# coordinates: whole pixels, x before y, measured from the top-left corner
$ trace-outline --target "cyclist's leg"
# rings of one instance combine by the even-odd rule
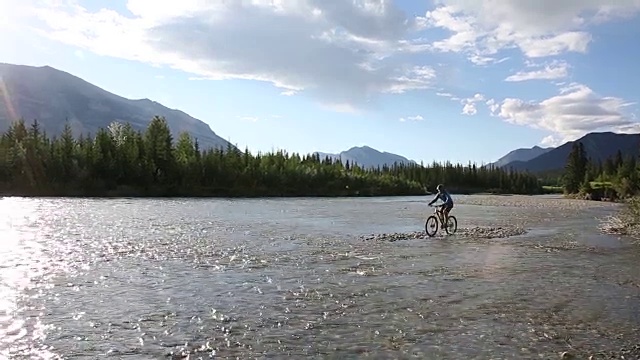
[[[442,209],[443,209],[444,218],[445,222],[445,224],[447,224],[449,213],[453,207],[453,204],[445,205],[447,204],[444,204]]]

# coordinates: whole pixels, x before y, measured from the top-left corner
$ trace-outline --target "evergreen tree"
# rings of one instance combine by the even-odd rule
[[[585,194],[591,194],[593,191],[593,189],[591,185],[591,180],[587,174],[580,186],[580,193]]]
[[[617,171],[617,167],[615,163],[613,158],[609,158],[605,160],[605,162],[603,172],[607,177],[615,175],[616,171]]]
[[[624,163],[623,156],[621,150],[618,150],[615,156],[614,161],[614,165],[616,169],[620,168],[621,165],[622,167],[623,161]]]
[[[587,174],[588,161],[584,147],[581,142],[573,142],[572,149],[568,157],[566,166],[565,168],[564,183],[565,192],[572,194],[572,193],[576,193],[580,190],[580,186]]]

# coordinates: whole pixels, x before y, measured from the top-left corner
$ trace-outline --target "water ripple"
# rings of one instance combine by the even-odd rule
[[[125,357],[143,358],[272,357],[350,358],[355,356],[396,357],[484,358],[498,354],[506,358],[556,357],[563,350],[585,353],[627,345],[637,339],[640,325],[638,256],[623,245],[601,246],[605,240],[582,240],[594,225],[583,214],[606,215],[609,206],[540,198],[527,205],[513,197],[460,197],[455,210],[462,228],[518,226],[530,230],[526,237],[480,239],[474,236],[415,238],[397,242],[361,240],[364,234],[420,231],[426,214],[424,204],[412,198],[375,199],[213,200],[166,200],[30,199],[6,198],[0,201],[0,229],[3,241],[0,251],[0,357],[34,359]],[[549,209],[562,209],[561,216]]]

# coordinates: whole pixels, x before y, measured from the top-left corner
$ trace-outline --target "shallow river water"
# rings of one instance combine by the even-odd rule
[[[597,220],[616,211],[616,205],[545,197],[458,196],[455,209],[460,233],[475,227],[521,227],[528,233],[503,239],[459,235],[391,241],[382,236],[366,240],[362,235],[422,231],[428,211],[423,197],[348,199],[268,199],[250,200],[202,199],[35,199],[5,198],[0,201],[0,359],[93,359],[105,357],[120,359],[223,358],[326,358],[553,359],[566,350],[578,359],[630,350],[640,343],[640,251],[627,240],[597,233]]]

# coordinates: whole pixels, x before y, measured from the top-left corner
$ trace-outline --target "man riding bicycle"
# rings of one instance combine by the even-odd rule
[[[445,190],[443,185],[439,184],[437,187],[437,193],[435,197],[428,205],[430,206],[439,199],[444,203],[440,205],[441,211],[444,215],[444,224],[447,224],[448,218],[449,213],[453,207],[453,202],[452,198],[449,193]]]

